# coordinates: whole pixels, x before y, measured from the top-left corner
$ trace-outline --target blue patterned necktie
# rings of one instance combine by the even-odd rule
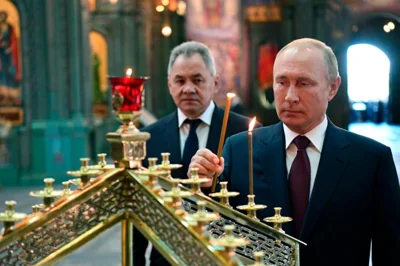
[[[183,154],[182,161],[183,168],[185,175],[184,177],[178,177],[181,178],[185,178],[186,176],[191,159],[195,154],[199,148],[199,142],[196,130],[200,123],[202,122],[201,119],[196,119],[192,120],[186,119],[184,123],[189,123],[190,127],[189,133],[185,143]]]
[[[307,154],[306,149],[310,142],[310,141],[307,137],[298,135],[293,141],[297,148],[297,154],[292,164],[289,175],[289,186],[291,198],[293,213],[294,222],[296,231],[296,237],[299,237],[308,203],[309,199],[310,183],[311,171],[310,162]]]

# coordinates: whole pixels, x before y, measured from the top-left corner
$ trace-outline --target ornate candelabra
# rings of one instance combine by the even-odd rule
[[[0,221],[4,221],[4,231],[0,238],[0,265],[53,265],[73,251],[114,225],[121,222],[121,234],[122,266],[132,265],[132,229],[133,225],[148,239],[172,265],[213,265],[217,266],[252,264],[261,266],[262,254],[253,252],[260,250],[265,251],[264,262],[274,265],[299,266],[299,241],[285,234],[280,225],[292,219],[280,216],[280,208],[275,208],[275,216],[263,219],[274,224],[274,228],[258,222],[255,211],[267,206],[255,204],[251,181],[249,200],[248,204],[240,207],[248,212],[247,216],[231,208],[228,199],[240,193],[227,191],[227,182],[221,182],[221,191],[210,195],[221,199],[221,205],[200,192],[200,185],[208,180],[199,177],[197,168],[191,168],[191,178],[185,179],[172,178],[171,171],[183,166],[169,162],[169,153],[162,153],[162,163],[157,165],[157,158],[148,158],[149,166],[146,170],[142,165],[142,161],[146,156],[146,142],[151,136],[147,133],[138,131],[134,124],[140,114],[144,98],[144,81],[148,78],[133,78],[129,77],[109,77],[112,88],[114,114],[123,125],[115,132],[107,134],[111,147],[114,165],[107,165],[105,160],[106,154],[98,154],[99,159],[97,165],[89,165],[89,158],[81,158],[81,166],[79,170],[66,172],[75,179],[64,182],[62,191],[53,189],[54,178],[44,178],[45,186],[43,190],[31,192],[31,196],[43,199],[43,203],[32,206],[32,214],[17,213],[14,209],[16,202],[6,201],[7,210],[0,214]],[[80,185],[73,191],[69,188],[69,184]],[[191,189],[179,184],[191,184]]]

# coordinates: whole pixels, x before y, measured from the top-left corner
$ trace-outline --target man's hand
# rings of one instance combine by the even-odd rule
[[[199,169],[198,173],[200,178],[205,178],[209,179],[209,181],[200,185],[204,188],[208,188],[211,187],[214,175],[217,174],[217,176],[221,174],[223,170],[224,166],[224,160],[222,157],[219,159],[216,154],[212,153],[209,149],[199,149],[193,157],[192,157],[188,172],[188,176],[190,176],[190,169],[194,167]]]

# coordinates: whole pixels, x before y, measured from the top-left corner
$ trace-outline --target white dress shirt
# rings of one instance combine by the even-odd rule
[[[196,130],[199,142],[199,149],[206,147],[210,128],[212,117],[215,107],[214,101],[211,101],[208,107],[198,119],[202,121],[199,125]],[[178,126],[180,130],[180,143],[181,157],[182,159],[185,143],[189,133],[190,127],[189,123],[184,123],[187,117],[178,107]]]
[[[328,124],[327,117],[325,116],[324,120],[316,127],[310,131],[303,135],[311,141],[309,145],[306,149],[307,154],[309,158],[311,169],[310,192],[309,197],[311,195],[315,181],[322,150],[324,140],[326,131]],[[297,153],[297,148],[293,141],[299,134],[292,131],[284,124],[283,125],[285,137],[286,149],[286,162],[288,177],[289,177],[290,170]]]

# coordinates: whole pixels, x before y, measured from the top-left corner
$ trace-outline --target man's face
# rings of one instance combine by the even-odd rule
[[[297,47],[291,47],[286,50],[277,57],[274,66],[274,90],[276,109],[279,119],[293,131],[300,134],[304,134],[311,130],[323,121],[328,103],[336,94],[340,83],[340,77],[337,77],[332,84],[328,83],[326,68],[324,64],[323,52],[315,48]]]
[[[199,54],[195,54],[188,58],[182,55],[179,55],[172,66],[168,80],[168,85],[170,93],[173,98],[175,103],[188,118],[197,118],[205,111],[213,97],[218,90],[218,76],[211,76],[202,58]]]

